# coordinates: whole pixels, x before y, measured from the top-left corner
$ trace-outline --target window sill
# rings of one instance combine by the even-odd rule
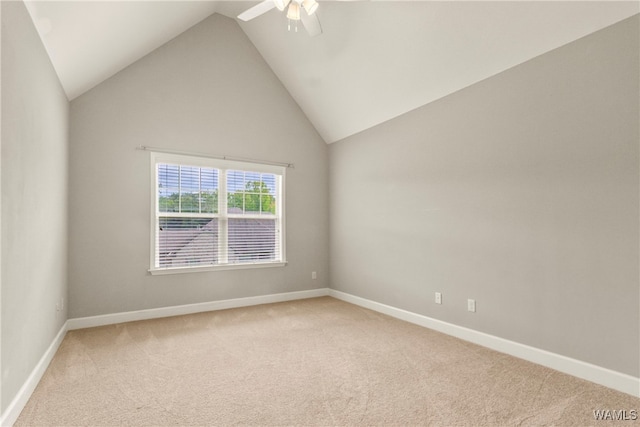
[[[147,271],[152,275],[157,275],[180,274],[187,273],[208,272],[217,271],[236,270],[249,269],[262,268],[283,267],[287,265],[287,261],[283,262],[257,263],[235,264],[200,267],[180,267],[160,269],[152,268]]]

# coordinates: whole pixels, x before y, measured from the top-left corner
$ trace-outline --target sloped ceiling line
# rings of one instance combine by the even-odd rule
[[[640,12],[639,2],[578,1],[562,2],[447,2],[413,1],[339,2],[323,1],[317,12],[324,30],[321,36],[311,38],[304,32],[287,32],[286,17],[275,9],[251,21],[238,23],[326,142],[332,143],[405,113]],[[176,1],[114,2],[31,1],[26,3],[68,97],[72,100],[217,11],[232,19],[257,2]]]

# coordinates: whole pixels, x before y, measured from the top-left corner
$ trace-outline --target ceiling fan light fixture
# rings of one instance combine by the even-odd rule
[[[275,5],[278,10],[283,11],[291,0],[273,0],[273,1]]]
[[[316,0],[303,0],[302,4],[308,15],[312,15],[317,9],[318,8],[318,4]]]
[[[287,15],[288,19],[296,21],[300,20],[300,6],[297,2],[293,1],[289,4]]]

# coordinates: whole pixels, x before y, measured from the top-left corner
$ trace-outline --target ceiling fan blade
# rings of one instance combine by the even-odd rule
[[[301,12],[300,16],[302,23],[311,38],[322,34],[322,28],[317,13],[313,13],[312,15],[309,15],[305,12]]]
[[[260,3],[252,7],[240,14],[237,18],[243,21],[248,21],[257,17],[270,10],[276,6],[272,0],[265,0]]]

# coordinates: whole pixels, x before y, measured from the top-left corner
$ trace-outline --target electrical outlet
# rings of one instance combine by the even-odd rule
[[[316,280],[317,278],[317,274],[314,270],[311,274],[311,276],[312,280]]]
[[[435,303],[438,304],[442,304],[442,294],[439,292],[435,292]]]
[[[62,296],[56,304],[56,311],[60,311],[64,309],[64,299]]]
[[[475,312],[476,310],[476,303],[474,299],[468,299],[468,307],[467,307],[469,312]]]

